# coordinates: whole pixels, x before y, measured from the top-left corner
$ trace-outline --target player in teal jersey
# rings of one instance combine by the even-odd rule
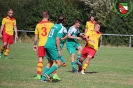
[[[41,81],[45,81],[47,80],[52,81],[49,76],[49,75],[59,68],[62,64],[61,59],[61,52],[60,41],[63,35],[63,28],[62,24],[65,22],[66,18],[64,15],[60,15],[58,18],[57,23],[59,24],[56,24],[51,28],[48,38],[47,42],[44,47],[46,49],[46,53],[48,57],[48,61],[47,65],[44,69],[42,76]],[[53,61],[57,62],[53,65]]]
[[[83,39],[79,36],[83,36],[82,37],[85,35],[81,34],[80,33],[78,28],[80,27],[80,22],[82,22],[78,19],[75,19],[74,21],[74,25],[69,28],[68,33],[68,37],[66,42],[66,46],[68,51],[71,56],[71,59],[72,71],[76,73],[78,72],[76,68],[75,64],[82,65],[79,61],[79,60],[81,57],[82,47],[77,41],[77,40],[81,40]],[[75,61],[75,54],[76,50],[78,50],[78,54],[76,62]]]
[[[61,51],[63,47],[66,39],[67,37],[67,30],[63,25],[62,37],[60,41],[60,45]],[[65,60],[63,55],[61,55],[61,60],[63,63],[62,67],[63,66],[66,66]]]
[[[61,34],[62,33],[61,39],[60,41],[60,45],[61,51],[63,47],[66,39],[67,37],[67,29],[62,25],[63,30],[62,30]],[[53,79],[56,80],[61,80],[58,76],[56,71],[54,71],[53,74]],[[66,65],[65,60],[63,55],[61,55],[61,60],[63,64],[62,65],[64,68]],[[47,56],[46,54],[47,58],[50,58]],[[54,63],[53,66],[55,63],[54,61]]]

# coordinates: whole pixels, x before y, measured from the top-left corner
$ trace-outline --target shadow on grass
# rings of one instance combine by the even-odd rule
[[[85,74],[96,74],[100,72],[91,71],[93,72],[85,72]],[[69,72],[74,73],[71,71],[66,71]],[[79,71],[78,73],[80,73]]]
[[[91,71],[93,72],[85,72],[85,74],[96,74],[100,72]]]
[[[47,81],[47,82],[52,83],[60,82],[61,80],[54,79],[51,77],[49,78],[53,81],[51,82]],[[36,76],[38,75],[33,75],[32,78],[35,79],[36,79]],[[41,76],[42,78],[42,75]],[[41,80],[41,79],[40,78],[40,80]]]
[[[51,83],[56,83],[62,81],[60,80],[55,80],[53,78]]]
[[[14,59],[12,58],[7,58],[10,59]]]

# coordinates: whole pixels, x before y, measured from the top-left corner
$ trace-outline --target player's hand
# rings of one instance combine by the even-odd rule
[[[37,46],[35,44],[33,47],[34,52],[35,51],[37,51]]]
[[[0,34],[0,38],[2,38],[3,37],[1,33]]]
[[[61,52],[62,51],[58,50],[58,57],[61,57]]]
[[[81,37],[77,37],[77,40],[82,40],[82,38]]]
[[[86,37],[83,33],[82,39],[84,39],[85,41]]]
[[[61,40],[65,40],[65,38],[61,38]]]
[[[18,40],[18,36],[16,34],[16,40]]]

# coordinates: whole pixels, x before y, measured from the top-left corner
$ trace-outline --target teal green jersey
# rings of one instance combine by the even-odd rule
[[[68,31],[68,35],[70,35],[76,37],[77,37],[77,36],[80,32],[79,33],[79,29],[77,29],[73,26],[71,26]],[[73,44],[77,43],[77,39],[73,39],[67,38],[66,44],[67,43],[73,43],[71,44],[75,43]]]
[[[63,26],[62,25],[63,28],[62,33],[62,37],[60,38],[64,38],[67,34],[67,29]],[[60,44],[64,44],[65,42],[65,40],[61,40],[60,43]]]
[[[51,29],[48,36],[48,39],[44,47],[47,48],[52,48],[50,47],[56,48],[56,37],[62,38],[63,27],[62,24],[55,24]]]

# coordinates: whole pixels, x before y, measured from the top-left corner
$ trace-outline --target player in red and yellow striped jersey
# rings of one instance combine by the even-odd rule
[[[36,52],[37,48],[37,40],[38,42],[38,56],[37,71],[37,77],[36,75],[35,79],[41,79],[41,75],[43,66],[43,59],[45,55],[46,51],[45,53],[44,45],[46,44],[49,32],[51,28],[54,24],[48,20],[49,18],[49,12],[46,10],[42,12],[43,19],[42,20],[42,21],[37,24],[35,30],[34,45],[34,49]]]
[[[91,16],[90,19],[90,21],[87,21],[86,24],[85,34],[94,29],[94,24],[97,22],[94,20],[94,16]]]
[[[0,38],[2,38],[3,42],[3,44],[0,50],[0,58],[1,58],[3,53],[4,53],[4,57],[6,60],[10,50],[10,45],[13,44],[14,39],[13,34],[14,36],[14,30],[15,32],[15,36],[17,40],[18,38],[17,29],[16,25],[16,21],[14,17],[13,19],[13,10],[11,9],[8,10],[8,15],[4,18],[3,18],[0,32]]]
[[[82,66],[84,67],[80,66],[79,65],[79,70],[80,70],[82,74],[86,74],[84,72],[88,66],[90,62],[91,59],[95,57],[94,56],[96,52],[98,49],[99,42],[101,34],[100,29],[100,24],[96,23],[94,26],[94,30],[90,30],[87,34],[86,32],[86,44],[82,51],[82,55],[80,60],[81,64],[86,58],[86,63]]]

